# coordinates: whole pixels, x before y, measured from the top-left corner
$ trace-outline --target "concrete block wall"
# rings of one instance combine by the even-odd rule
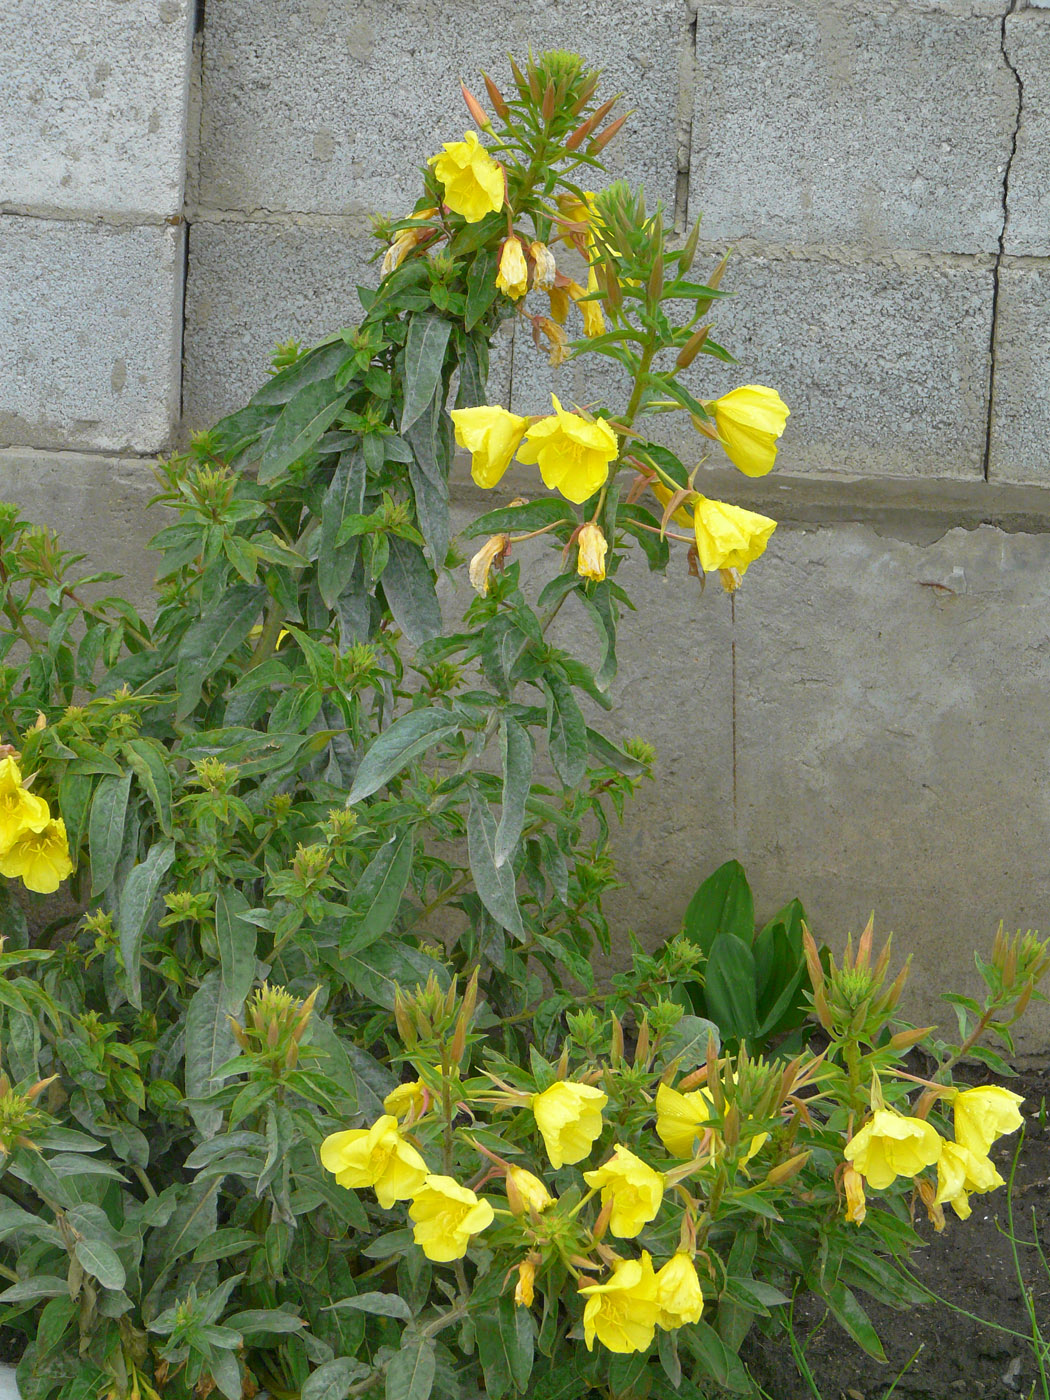
[[[658,787],[640,798],[621,845],[626,885],[615,919],[651,939],[667,932],[697,876],[732,853],[751,869],[764,911],[798,892],[829,940],[876,914],[916,956],[923,979],[915,1014],[929,1015],[937,987],[959,982],[998,920],[1047,929],[1050,741],[1050,402],[1050,10],[1045,0],[556,0],[489,0],[126,0],[8,0],[0,28],[0,319],[0,494],[70,528],[70,542],[111,565],[115,548],[137,591],[148,579],[146,499],[150,460],[243,401],[262,378],[276,340],[314,340],[357,316],[356,284],[375,280],[368,214],[404,209],[423,158],[467,127],[456,80],[484,69],[504,80],[507,49],[578,48],[634,110],[626,135],[609,149],[611,173],[642,182],[681,231],[702,212],[702,266],[734,248],[717,330],[740,364],[704,366],[705,395],[751,380],[776,384],[792,409],[775,475],[757,483],[708,463],[709,492],[766,510],[782,523],[735,603],[680,576],[638,579],[639,614],[625,620],[617,724],[652,738],[661,753]],[[541,411],[551,390],[577,401],[619,391],[615,373],[573,364],[552,372],[525,335],[514,335],[494,358],[493,391],[520,411]],[[1050,1017],[1028,1031],[1028,1048],[1050,1046]],[[700,456],[688,427],[675,443]],[[535,489],[527,473],[507,489]]]

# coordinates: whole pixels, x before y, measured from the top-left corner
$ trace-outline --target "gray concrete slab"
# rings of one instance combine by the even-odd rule
[[[990,476],[996,480],[1050,485],[1050,268],[1007,265],[1000,268],[989,467]]]
[[[1017,147],[1010,169],[1004,249],[1010,255],[1050,256],[1050,13],[1028,9],[1008,16],[1006,20],[1006,53],[1016,70],[1020,90],[1020,119],[1017,131]]]
[[[184,227],[170,225],[125,227],[1,215],[0,220],[0,321],[6,329],[0,344],[0,445],[142,453],[160,452],[169,444],[179,409],[179,361]]]
[[[185,164],[186,111],[194,11],[192,0],[127,0],[107,6],[8,0],[0,10],[0,54],[2,58],[4,99],[0,107],[0,204],[141,217],[174,215],[181,211]]]

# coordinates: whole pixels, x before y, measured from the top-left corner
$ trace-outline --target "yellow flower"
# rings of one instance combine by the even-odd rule
[[[494,1215],[491,1205],[478,1197],[471,1189],[461,1186],[452,1177],[431,1174],[427,1176],[422,1188],[414,1193],[408,1214],[414,1223],[414,1239],[428,1258],[435,1262],[448,1262],[464,1257],[472,1236],[483,1230],[492,1222]]]
[[[994,1142],[1001,1136],[1013,1132],[1022,1126],[1023,1118],[1019,1110],[1023,1097],[998,1086],[991,1085],[962,1090],[953,1100],[955,1139],[976,1157],[984,1157]]]
[[[700,1319],[703,1307],[703,1296],[696,1270],[692,1260],[687,1253],[679,1251],[656,1273],[655,1278],[659,1311],[656,1324],[664,1330],[672,1330],[686,1324],[694,1324]]]
[[[21,877],[26,888],[37,893],[50,894],[57,890],[60,883],[72,873],[73,867],[69,854],[66,830],[63,819],[49,819],[41,831],[29,827],[0,858],[0,875],[10,878]]]
[[[429,1172],[423,1157],[400,1136],[396,1118],[389,1114],[381,1117],[370,1128],[344,1131],[329,1135],[321,1144],[320,1157],[323,1167],[334,1175],[338,1184],[349,1189],[373,1187],[380,1205],[388,1210],[396,1201],[411,1198],[423,1184]]]
[[[863,1178],[852,1164],[847,1163],[843,1175],[843,1185],[845,1193],[847,1207],[845,1217],[846,1222],[860,1225],[864,1221],[866,1214],[866,1204]]]
[[[507,469],[520,443],[529,420],[495,405],[484,405],[476,407],[451,410],[457,444],[472,453],[471,473],[476,484],[486,489],[494,487],[500,480]]]
[[[646,1350],[653,1342],[660,1306],[657,1299],[657,1284],[649,1252],[643,1252],[641,1260],[619,1260],[613,1267],[612,1275],[608,1282],[579,1288],[579,1292],[587,1298],[584,1314],[585,1343],[591,1351],[596,1337],[609,1351],[624,1354]]]
[[[604,580],[606,576],[605,559],[608,548],[608,543],[601,529],[591,521],[583,526],[577,539],[578,549],[578,558],[577,571],[579,576],[596,581]]]
[[[693,526],[700,563],[705,572],[726,569],[737,569],[742,576],[749,565],[763,553],[769,538],[776,527],[776,521],[759,514],[721,502],[710,500],[701,496],[694,506]]]
[[[789,410],[775,390],[762,385],[745,385],[730,392],[704,406],[714,413],[716,427],[725,452],[733,464],[747,476],[756,477],[768,473],[773,467],[777,452],[776,441],[783,432]]]
[[[528,290],[528,270],[521,241],[512,234],[504,241],[499,260],[496,282],[498,289],[511,299],[516,300],[525,296]]]
[[[658,1086],[656,1099],[657,1121],[657,1133],[670,1155],[683,1159],[692,1158],[714,1112],[713,1101],[703,1088],[683,1094],[662,1083]],[[769,1138],[769,1133],[762,1132],[752,1137],[741,1163],[746,1164],[761,1148]]]
[[[444,187],[444,204],[454,213],[460,214],[468,224],[479,222],[487,214],[503,208],[505,190],[503,170],[479,141],[475,132],[467,131],[463,142],[445,143],[443,153],[429,158],[435,174]]]
[[[990,1159],[982,1154],[977,1154],[956,1142],[945,1141],[938,1162],[938,1187],[934,1204],[939,1205],[950,1203],[960,1219],[967,1219],[971,1213],[968,1197],[969,1193],[985,1193],[1005,1184],[1003,1179]]]
[[[543,1182],[532,1173],[522,1168],[510,1165],[507,1172],[507,1186],[508,1202],[512,1211],[516,1215],[524,1214],[528,1210],[541,1213],[553,1204],[554,1199],[547,1190]]]
[[[534,263],[533,285],[536,290],[552,292],[557,269],[554,254],[546,244],[538,241],[532,241],[528,247]]]
[[[509,549],[509,537],[502,533],[491,537],[471,559],[468,566],[468,574],[471,584],[481,596],[487,596],[493,567],[504,559]]]
[[[665,1187],[665,1178],[626,1148],[617,1143],[612,1159],[597,1170],[582,1173],[589,1186],[600,1191],[603,1208],[611,1203],[609,1227],[612,1234],[620,1238],[636,1238],[645,1224],[655,1219],[660,1209]]]
[[[387,1094],[383,1101],[383,1107],[386,1113],[400,1120],[416,1120],[422,1116],[428,1105],[428,1096],[422,1081],[416,1080],[400,1084]]]
[[[891,1110],[877,1109],[872,1118],[845,1146],[843,1155],[872,1188],[880,1190],[889,1186],[897,1176],[914,1177],[925,1167],[938,1161],[943,1147],[943,1141],[932,1126],[924,1120],[905,1116]]]
[[[24,787],[21,772],[14,758],[8,756],[0,760],[0,854],[8,851],[20,837],[27,833],[39,833],[44,831],[51,819],[47,802]]]
[[[557,490],[568,500],[580,504],[596,492],[608,479],[610,462],[619,454],[616,434],[604,420],[588,422],[578,415],[564,410],[556,396],[551,395],[556,413],[532,424],[525,432],[526,443],[518,452],[519,461],[526,464],[538,463],[543,481],[548,488]]]
[[[608,1102],[607,1096],[595,1087],[570,1081],[557,1081],[546,1090],[532,1097],[531,1107],[551,1162],[556,1169],[565,1164],[574,1164],[586,1157],[602,1130],[601,1112]]]

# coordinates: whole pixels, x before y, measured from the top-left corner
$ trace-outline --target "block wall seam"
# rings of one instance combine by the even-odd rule
[[[673,226],[675,232],[684,236],[689,229],[689,193],[691,177],[693,123],[697,74],[698,0],[686,0],[688,18],[684,28],[679,59],[679,86],[676,128],[676,181]]]

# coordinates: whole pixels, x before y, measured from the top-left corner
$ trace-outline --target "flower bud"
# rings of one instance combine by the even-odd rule
[[[501,120],[505,121],[509,115],[509,108],[498,87],[488,75],[482,72],[482,76],[490,100],[494,109]]]
[[[864,1221],[866,1213],[866,1204],[863,1178],[851,1164],[847,1164],[842,1176],[843,1186],[845,1193],[847,1207],[845,1217],[846,1222],[860,1225]]]
[[[472,118],[481,128],[487,132],[491,131],[491,120],[461,79],[461,90],[465,103]]]

